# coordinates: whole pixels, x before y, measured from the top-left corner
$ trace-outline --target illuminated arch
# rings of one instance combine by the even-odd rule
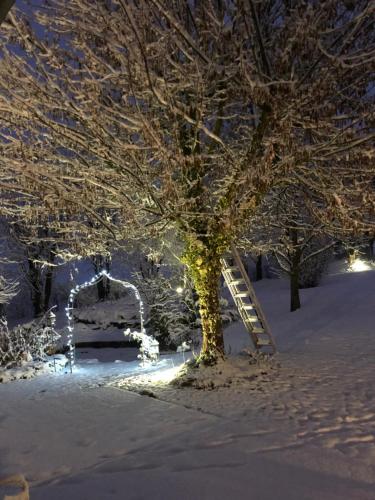
[[[90,280],[74,287],[69,293],[68,304],[65,309],[68,320],[68,331],[67,344],[69,349],[68,356],[71,372],[75,361],[75,345],[73,337],[74,325],[73,311],[74,309],[74,300],[79,292],[86,288],[96,284],[104,277],[108,278],[109,280],[120,284],[125,288],[131,289],[134,293],[135,296],[138,301],[139,307],[141,334],[145,335],[144,320],[144,306],[139,292],[136,286],[129,282],[113,278],[106,270],[102,270]]]

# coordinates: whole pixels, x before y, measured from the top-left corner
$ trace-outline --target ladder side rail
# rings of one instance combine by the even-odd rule
[[[245,269],[240,256],[235,246],[231,243],[231,250],[234,257],[236,263],[248,288],[258,316],[266,333],[268,334],[274,352],[276,352],[276,345],[267,320],[266,319],[260,304],[255,294],[255,291],[252,285],[249,277]]]
[[[222,272],[223,276],[231,295],[234,302],[242,318],[247,318],[246,310],[242,307],[243,301],[242,303],[241,299],[236,297],[238,290],[235,286],[231,284],[231,279],[232,277],[230,273],[223,267]]]
[[[250,304],[245,303],[242,297],[236,297],[235,294],[239,291],[235,285],[231,285],[233,277],[228,269],[228,267],[222,270],[223,275],[234,302],[239,312],[241,318],[247,331],[250,336],[256,350],[259,350],[262,346],[259,336],[261,334],[267,335],[269,343],[267,345],[271,347],[274,353],[275,352],[275,348],[267,331],[264,327],[259,317],[255,308],[255,304],[251,300],[250,294],[248,297],[250,301]],[[254,318],[256,323],[257,322],[261,324],[262,332],[258,332],[256,327],[253,324]],[[251,310],[255,312],[255,316],[249,313],[246,307],[247,305],[251,305]],[[240,273],[239,267],[235,267],[236,273]],[[243,284],[246,284],[242,278]]]
[[[233,245],[232,249],[231,249],[237,266],[242,276],[249,291],[251,299],[257,305],[259,305],[255,292],[255,291],[249,277],[246,271],[241,258],[236,248]]]
[[[257,346],[258,340],[256,334],[254,333],[252,328],[246,320],[247,320],[249,316],[246,310],[242,307],[243,303],[240,298],[236,298],[236,292],[238,291],[234,286],[230,284],[232,279],[231,273],[225,270],[226,262],[222,259],[222,272],[223,276],[231,295],[235,305],[240,315],[246,329],[250,335],[255,348]]]

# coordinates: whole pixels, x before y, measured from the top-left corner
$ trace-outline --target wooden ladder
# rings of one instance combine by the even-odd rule
[[[275,343],[265,316],[255,294],[254,290],[237,249],[232,244],[231,249],[231,254],[221,259],[222,269],[223,276],[245,326],[253,342],[255,349],[258,351],[276,353],[276,348]],[[233,263],[229,262],[233,259]]]

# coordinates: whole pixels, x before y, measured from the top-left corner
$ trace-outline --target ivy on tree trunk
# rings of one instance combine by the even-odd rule
[[[224,358],[224,341],[222,324],[220,310],[220,296],[219,287],[221,272],[221,264],[220,259],[226,247],[226,240],[224,236],[220,234],[214,237],[201,239],[190,238],[186,247],[183,259],[184,263],[188,266],[199,300],[199,310],[201,319],[202,333],[202,347],[199,359],[203,364],[215,364],[219,358]]]

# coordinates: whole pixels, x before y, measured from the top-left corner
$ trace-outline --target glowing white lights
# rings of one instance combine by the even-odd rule
[[[367,271],[371,269],[371,266],[367,263],[359,258],[357,258],[351,263],[350,267],[350,270],[354,272],[360,272]]]
[[[141,334],[145,335],[144,322],[144,306],[138,289],[131,283],[114,278],[105,270],[103,270],[92,278],[92,279],[74,287],[69,294],[68,303],[65,309],[68,322],[67,331],[68,329],[67,342],[69,350],[67,354],[68,356],[71,373],[75,360],[75,345],[73,339],[74,323],[73,319],[74,301],[77,294],[82,290],[97,283],[99,281],[105,277],[112,281],[120,284],[125,288],[130,288],[133,292],[139,304],[140,325],[141,329]]]
[[[182,289],[184,288],[180,286],[176,288],[176,292],[179,294],[182,294],[184,289]]]

